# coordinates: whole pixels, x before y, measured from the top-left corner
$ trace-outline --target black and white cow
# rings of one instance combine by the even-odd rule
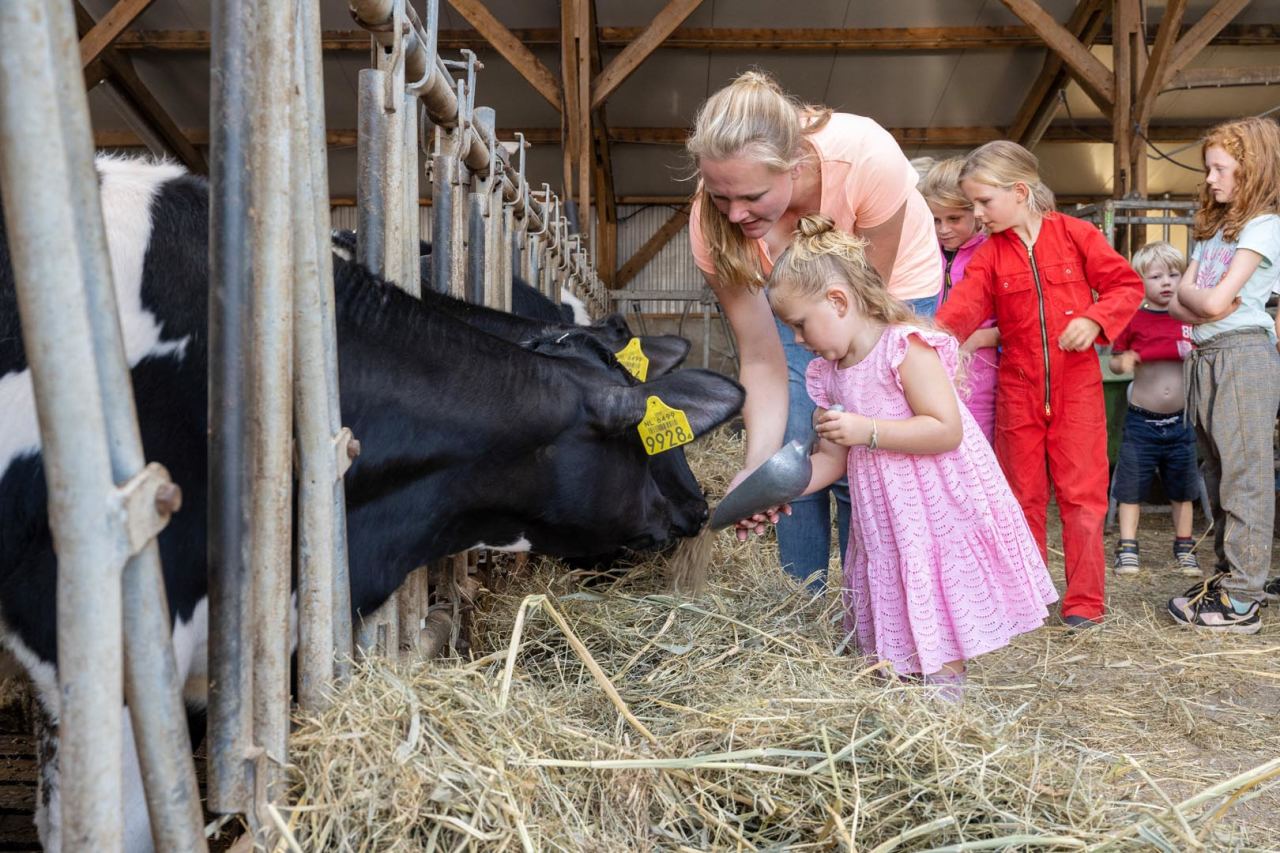
[[[591,337],[560,334],[524,347],[423,304],[350,262],[334,264],[342,417],[362,442],[363,452],[346,476],[352,607],[356,613],[370,613],[392,593],[411,569],[430,560],[480,545],[585,557],[622,548],[651,549],[698,531],[706,519],[706,502],[696,484],[655,481],[655,459],[645,456],[635,429],[651,394],[686,412],[695,433],[702,434],[738,412],[744,395],[739,385],[715,373],[684,369],[641,385],[607,364],[607,349]],[[203,706],[207,639],[206,552],[208,194],[206,184],[173,165],[121,159],[99,160],[100,186],[121,320],[146,456],[165,465],[183,489],[184,505],[159,538],[176,655],[189,706]],[[18,324],[11,266],[0,213],[0,600],[0,641],[27,670],[44,713],[57,721],[55,601],[57,566],[46,511],[47,496],[30,379]],[[149,850],[151,843],[130,725],[126,715],[124,799],[127,850]],[[47,849],[60,849],[56,764],[45,765],[36,822]]]

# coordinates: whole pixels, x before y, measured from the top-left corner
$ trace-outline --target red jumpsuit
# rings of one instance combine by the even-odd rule
[[[1034,246],[1030,251],[1012,229],[995,234],[980,247],[935,319],[963,341],[994,314],[1001,337],[1002,354],[998,372],[995,453],[1046,559],[1046,517],[1049,482],[1051,477],[1062,520],[1067,589],[1062,601],[1062,615],[1098,619],[1103,615],[1105,575],[1103,528],[1108,502],[1107,435],[1099,358],[1092,346],[1080,352],[1064,352],[1056,342],[1070,321],[1083,315],[1101,326],[1098,343],[1107,343],[1124,329],[1144,298],[1142,280],[1093,225],[1065,214],[1050,214],[1044,219]]]

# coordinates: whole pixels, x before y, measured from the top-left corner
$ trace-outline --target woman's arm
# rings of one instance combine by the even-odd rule
[[[907,204],[905,200],[890,218],[875,226],[864,228],[854,227],[854,232],[869,241],[866,251],[867,258],[880,275],[887,286],[891,278],[900,245]]]
[[[789,408],[787,364],[774,319],[763,290],[739,286],[722,286],[715,277],[704,272],[704,276],[716,295],[737,342],[740,365],[739,380],[746,390],[743,417],[746,430],[746,455],[744,471],[754,470],[781,446],[785,432]]]
[[[931,347],[912,336],[905,356],[898,370],[903,391],[914,415],[904,419],[873,419],[857,414],[828,411],[821,416],[816,430],[823,439],[845,446],[869,445],[874,431],[878,449],[918,454],[933,454],[947,452],[959,446],[963,435],[963,424],[955,391],[938,355]]]

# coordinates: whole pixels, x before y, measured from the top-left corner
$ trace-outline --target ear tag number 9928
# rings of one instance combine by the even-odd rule
[[[687,416],[683,410],[670,407],[655,395],[647,398],[645,415],[637,428],[647,455],[654,455],[691,442],[695,437]]]
[[[649,366],[649,359],[643,351],[640,339],[633,336],[628,343],[614,355],[618,360],[638,381],[643,382],[647,381],[647,373]]]

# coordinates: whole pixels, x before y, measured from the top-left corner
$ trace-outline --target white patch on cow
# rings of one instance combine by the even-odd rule
[[[561,293],[561,303],[570,307],[573,312],[574,324],[584,326],[592,324],[592,320],[583,301],[573,294],[566,288],[562,288]]]
[[[121,789],[123,810],[123,840],[122,849],[131,853],[150,853],[154,848],[139,758],[130,715],[126,709],[122,722],[122,782]]]
[[[183,687],[183,699],[188,706],[195,708],[207,708],[208,700],[208,597],[200,599],[194,608],[189,621],[184,622],[176,618],[172,634],[172,641],[178,678]]]
[[[332,250],[333,254],[344,261],[350,262],[354,261],[354,256],[352,252],[342,246],[333,245]]]
[[[490,545],[483,542],[478,543],[468,550],[478,550],[482,549],[513,553],[522,553],[529,552],[532,546],[530,541],[522,535],[519,539],[507,545]]]
[[[6,471],[11,463],[17,458],[37,452],[41,448],[34,399],[34,391],[30,371],[24,370],[0,377],[0,411],[5,412],[5,427],[0,432],[0,474]]]
[[[61,853],[61,823],[60,784],[56,754],[56,731],[51,725],[37,724],[37,753],[40,758],[39,773],[34,821],[38,836],[45,853]],[[47,757],[54,760],[43,760]]]
[[[95,160],[101,179],[100,195],[121,328],[128,365],[132,368],[145,357],[169,355],[183,358],[188,338],[161,342],[161,326],[153,314],[143,308],[141,294],[143,267],[152,232],[151,203],[162,184],[185,174],[185,169],[175,164],[101,155]],[[5,428],[0,433],[0,474],[16,459],[39,451],[41,444],[35,410],[33,385],[29,369],[0,377],[0,409],[6,416]]]
[[[23,643],[19,636],[6,625],[0,622],[0,641],[22,667],[30,679],[35,690],[36,698],[46,713],[55,724],[60,717],[60,696],[55,666],[49,662],[45,662]]]
[[[169,354],[184,356],[187,338],[161,343],[161,327],[154,315],[143,308],[141,296],[143,270],[152,231],[151,203],[163,184],[183,176],[187,171],[177,164],[122,157],[100,156],[94,162],[101,177],[100,196],[120,320],[128,364],[132,367],[144,357]]]

